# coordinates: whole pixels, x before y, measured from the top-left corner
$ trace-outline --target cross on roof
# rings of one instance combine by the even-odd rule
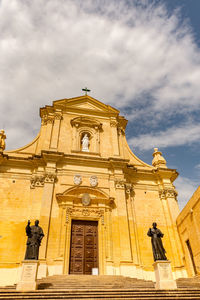
[[[90,90],[86,87],[81,90],[84,91],[85,91],[85,95],[87,95],[87,91],[88,92],[92,91]]]

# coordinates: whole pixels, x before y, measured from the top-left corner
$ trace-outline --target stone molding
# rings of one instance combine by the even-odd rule
[[[54,173],[48,172],[44,174],[33,174],[31,177],[30,181],[31,183],[30,188],[32,188],[32,189],[36,187],[43,187],[45,183],[54,183],[56,181],[57,175]]]
[[[133,191],[133,187],[132,183],[126,183],[125,185],[126,193],[129,194]]]
[[[103,209],[85,208],[76,208],[68,207],[66,210],[66,223],[69,223],[69,216],[81,216],[88,217],[88,216],[101,218],[101,222],[103,226],[104,224],[104,211]]]
[[[161,199],[172,198],[173,198],[177,199],[177,195],[178,195],[177,191],[175,189],[171,188],[172,189],[164,189],[159,191],[159,195]]]
[[[118,122],[115,120],[111,120],[110,122],[110,126],[113,127],[117,127],[118,126]]]
[[[118,135],[125,135],[125,129],[123,127],[119,126],[117,128],[118,131]]]
[[[60,113],[54,113],[56,114],[48,115],[50,114],[45,114],[43,115],[41,120],[42,124],[43,125],[50,124],[54,124],[52,123],[56,120],[61,120],[62,118],[62,114]]]
[[[118,189],[125,189],[126,193],[129,194],[130,194],[133,189],[133,184],[131,183],[127,183],[126,181],[120,180],[116,180],[115,183],[115,188]]]
[[[62,118],[63,118],[61,113],[55,113],[55,119],[58,120],[62,120]]]
[[[118,189],[124,189],[125,188],[125,184],[126,182],[122,180],[115,180],[115,188]]]
[[[50,172],[46,173],[45,174],[45,183],[54,183],[56,181],[57,177],[56,173]]]
[[[30,188],[32,188],[32,189],[36,187],[43,187],[44,185],[45,177],[46,176],[42,175],[33,174],[31,177],[30,181],[31,183]]]
[[[110,126],[116,128],[117,128],[118,135],[125,135],[125,130],[120,124],[117,120],[114,119],[110,121]]]

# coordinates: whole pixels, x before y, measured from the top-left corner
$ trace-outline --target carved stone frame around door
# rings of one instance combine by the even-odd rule
[[[59,248],[58,251],[58,256],[63,257],[63,274],[69,274],[70,251],[71,239],[71,232],[72,220],[98,221],[98,247],[99,269],[99,274],[101,275],[106,274],[106,262],[112,262],[113,258],[112,236],[111,219],[111,212],[114,205],[114,199],[109,197],[103,192],[99,188],[94,188],[81,186],[75,187],[69,189],[62,194],[57,194],[56,196],[60,211],[59,215],[60,221],[60,231],[58,241]],[[84,206],[82,202],[82,196],[86,193],[90,194],[91,202],[89,206]]]

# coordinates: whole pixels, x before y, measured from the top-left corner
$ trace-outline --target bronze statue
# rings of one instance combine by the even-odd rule
[[[30,259],[34,260],[38,260],[39,252],[39,248],[41,243],[42,237],[43,239],[44,235],[42,228],[37,224],[39,224],[39,220],[37,220],[35,221],[35,225],[31,226],[30,225],[30,220],[28,220],[28,224],[26,227],[26,234],[28,237],[26,245],[27,245],[25,257],[25,260],[29,260]]]
[[[167,260],[167,257],[165,255],[166,252],[163,246],[161,238],[165,235],[157,228],[157,223],[153,222],[155,223],[152,224],[153,228],[149,228],[147,235],[151,237],[152,249],[153,251],[154,261],[161,260]]]

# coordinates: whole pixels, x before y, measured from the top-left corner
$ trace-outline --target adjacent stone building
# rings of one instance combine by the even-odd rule
[[[200,275],[200,188],[199,186],[191,198],[183,209],[179,215],[177,219],[177,225],[182,245],[184,252],[184,262],[186,266],[189,277],[190,276]]]
[[[118,110],[87,95],[79,97],[54,101],[52,106],[46,106],[40,109],[41,127],[39,134],[29,145],[13,151],[7,151],[3,149],[0,153],[0,236],[0,259],[1,285],[17,282],[20,272],[21,262],[24,258],[26,243],[25,227],[29,218],[32,225],[35,219],[39,219],[45,234],[40,250],[40,257],[39,277],[55,274],[91,274],[93,268],[98,268],[99,274],[122,275],[147,279],[154,279],[153,258],[150,238],[146,235],[153,222],[157,222],[158,226],[164,234],[163,243],[166,250],[168,259],[172,262],[172,269],[175,278],[186,276],[182,248],[177,231],[176,220],[179,210],[176,198],[177,194],[173,184],[178,174],[176,170],[167,168],[165,159],[156,147],[154,151],[152,166],[145,163],[134,155],[127,144],[125,133],[127,121],[124,117],[119,115]]]

